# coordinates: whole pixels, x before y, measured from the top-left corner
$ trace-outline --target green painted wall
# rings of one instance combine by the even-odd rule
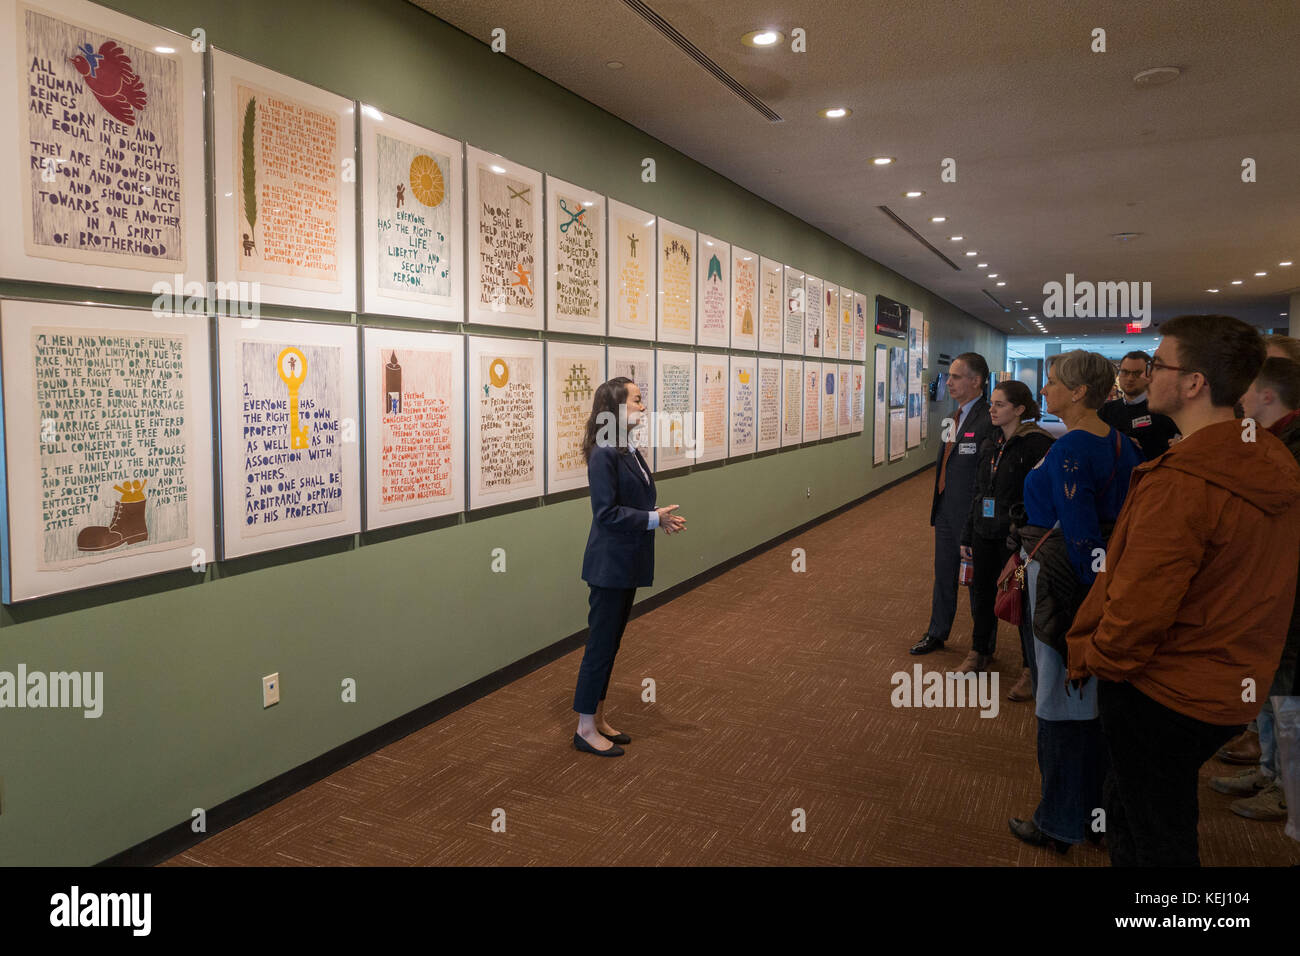
[[[93,864],[389,721],[585,627],[586,588],[578,576],[590,518],[587,498],[574,497],[422,525],[209,566],[204,575],[184,571],[5,608],[0,619],[0,669],[104,671],[104,715],[95,721],[66,710],[0,710],[0,864]],[[187,34],[200,25],[215,46],[590,188],[874,296],[880,292],[923,310],[932,325],[931,355],[977,349],[998,369],[1005,361],[1004,335],[603,111],[401,0],[116,0],[109,6]],[[933,405],[929,443],[893,465],[872,467],[870,395],[866,430],[858,436],[692,471],[660,482],[660,503],[679,503],[691,522],[688,535],[658,539],[656,585],[645,597],[932,462],[940,410]],[[283,703],[263,711],[259,678],[276,670],[282,675]],[[0,295],[70,296],[64,289],[0,281]],[[640,182],[640,159],[656,157],[658,183]],[[489,573],[490,551],[506,548],[508,573]],[[356,678],[358,702],[340,703],[340,680]],[[149,305],[144,296],[100,296],[100,300]]]

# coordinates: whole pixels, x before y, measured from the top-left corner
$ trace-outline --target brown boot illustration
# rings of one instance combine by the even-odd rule
[[[142,481],[127,481],[121,486],[113,486],[121,495],[119,502],[115,503],[113,515],[109,526],[88,526],[80,530],[77,539],[78,550],[94,552],[110,550],[114,548],[148,539],[145,515],[146,498],[143,489],[148,479]]]

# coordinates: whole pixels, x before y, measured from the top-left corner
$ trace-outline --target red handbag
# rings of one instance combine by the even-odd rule
[[[1024,590],[1026,583],[1026,562],[1021,559],[1019,550],[1011,555],[998,579],[995,601],[995,614],[998,618],[1018,627],[1022,624]],[[1037,551],[1055,529],[1053,528],[1043,535],[1029,556],[1031,561]]]

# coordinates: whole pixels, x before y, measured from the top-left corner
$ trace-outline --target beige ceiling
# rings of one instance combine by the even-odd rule
[[[1044,282],[1078,279],[1151,282],[1156,321],[1184,311],[1225,311],[1264,327],[1287,326],[1288,294],[1300,288],[1300,5],[1296,0],[788,0],[782,3],[735,0],[646,0],[647,5],[783,118],[771,123],[619,0],[412,0],[420,7],[486,43],[494,26],[507,28],[508,55],[1011,335],[1026,331],[1011,320],[1042,312]],[[744,47],[741,35],[766,28],[806,30],[807,53]],[[1118,333],[1116,321],[1048,319],[1051,334]],[[1139,90],[1133,74],[1158,66],[1177,66],[1183,75],[1170,85]],[[886,205],[961,267],[956,272],[878,210]],[[817,115],[818,109],[848,105],[854,114],[834,123]],[[940,182],[940,161],[957,160],[957,183]],[[1106,30],[1107,53],[1090,51],[1093,28]],[[1258,182],[1242,183],[1241,162],[1256,160]],[[1007,315],[982,293],[985,288],[1014,311]],[[876,154],[898,158],[890,167],[871,166]],[[1121,231],[1143,234],[1125,243],[1110,237]],[[906,189],[926,190],[920,200],[901,197]]]

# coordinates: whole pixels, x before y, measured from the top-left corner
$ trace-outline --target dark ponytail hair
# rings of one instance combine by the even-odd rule
[[[606,412],[612,414],[614,422],[618,422],[620,406],[624,406],[627,401],[627,386],[635,383],[628,377],[617,377],[603,383],[596,389],[591,413],[586,426],[582,446],[584,461],[589,462],[592,448],[596,445],[598,436],[605,422],[601,418],[601,413]],[[619,453],[626,453],[626,432],[615,437]]]
[[[1033,396],[1032,391],[1021,381],[1012,379],[999,383],[993,391],[1002,391],[1012,406],[1024,406],[1024,411],[1021,417],[1022,421],[1029,419],[1038,422],[1041,418],[1041,411]]]

